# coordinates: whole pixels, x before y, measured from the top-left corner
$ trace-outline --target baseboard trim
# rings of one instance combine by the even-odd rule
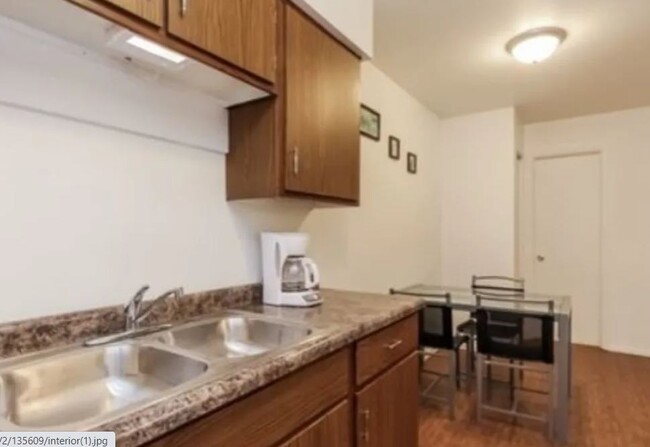
[[[600,346],[603,350],[611,352],[626,354],[645,357],[650,357],[650,349],[644,349],[636,348],[621,346],[604,344]]]

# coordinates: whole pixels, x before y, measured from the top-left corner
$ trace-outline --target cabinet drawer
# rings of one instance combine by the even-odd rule
[[[356,350],[356,382],[359,386],[380,372],[386,369],[417,349],[418,339],[418,322],[416,314],[371,335],[357,343]]]
[[[149,447],[268,447],[276,444],[308,423],[320,414],[343,399],[348,395],[350,384],[350,349],[345,349],[323,360],[317,362],[221,410],[190,423],[150,444]]]

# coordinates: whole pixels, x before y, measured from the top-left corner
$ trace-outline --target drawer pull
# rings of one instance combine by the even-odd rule
[[[389,350],[393,350],[400,346],[403,342],[403,340],[399,339],[401,340],[396,340],[392,342],[385,345],[384,347]]]

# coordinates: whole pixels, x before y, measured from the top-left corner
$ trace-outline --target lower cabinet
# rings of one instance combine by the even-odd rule
[[[351,349],[347,348],[318,361],[226,407],[207,415],[163,436],[148,446],[152,447],[270,447],[279,445],[341,402],[348,398],[351,379],[350,371]]]
[[[416,447],[418,443],[418,374],[419,362],[417,354],[413,354],[373,381],[357,393],[357,447]]]
[[[351,406],[350,401],[346,400],[290,440],[282,445],[282,447],[347,447],[351,446],[351,436],[352,436],[350,424],[351,419]]]

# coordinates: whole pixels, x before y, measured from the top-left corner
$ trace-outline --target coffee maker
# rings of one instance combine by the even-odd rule
[[[262,253],[263,281],[263,302],[268,305],[299,307],[309,307],[318,305],[323,302],[319,292],[319,284],[320,280],[318,268],[314,262],[306,256],[306,252],[308,244],[308,235],[300,233],[261,233]]]

